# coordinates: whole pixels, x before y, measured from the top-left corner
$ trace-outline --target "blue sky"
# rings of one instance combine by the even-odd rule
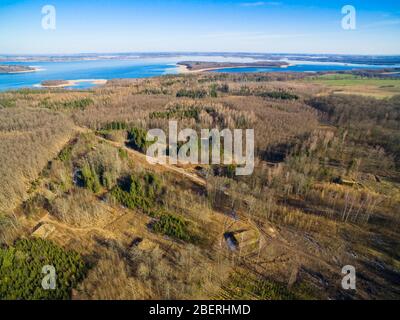
[[[303,0],[299,1],[287,0],[262,1],[240,0],[72,0],[65,1],[53,0],[39,1],[9,0],[0,0],[0,54],[78,53],[101,52],[105,53],[143,51],[222,51],[290,53],[390,54],[400,54],[400,0],[367,1],[366,0],[330,1]],[[356,30],[344,30],[341,26],[342,15],[341,10],[343,5],[353,5],[357,11],[357,21]],[[41,10],[43,6],[48,4],[56,6],[56,30],[44,30],[41,25],[42,15]]]

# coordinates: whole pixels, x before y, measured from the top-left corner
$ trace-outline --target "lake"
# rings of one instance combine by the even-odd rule
[[[178,73],[177,62],[187,60],[226,62],[251,62],[256,60],[241,58],[235,58],[210,56],[176,56],[178,57],[162,58],[130,59],[124,60],[115,59],[51,62],[39,61],[19,62],[7,61],[0,64],[16,64],[37,67],[40,71],[30,73],[8,74],[0,74],[0,91],[31,87],[35,87],[45,80],[67,80],[90,79],[107,79],[105,80],[124,78],[145,78]],[[306,61],[298,61],[295,65],[284,68],[234,68],[215,70],[214,72],[305,72],[332,71],[337,71],[357,69],[374,68],[381,68],[386,66],[358,65],[349,65],[333,63],[310,63]],[[72,88],[80,89],[92,87],[93,84],[87,82],[85,83],[80,83]]]
[[[269,68],[259,67],[237,68],[230,68],[215,70],[212,72],[225,73],[230,73],[243,72],[241,73],[250,72],[318,72],[337,71],[341,71],[361,69],[377,69],[384,68],[381,66],[374,66],[370,65],[368,66],[362,65],[358,66],[352,65],[325,64],[324,64],[296,64],[298,65],[289,66],[285,68],[273,68],[275,67]]]
[[[32,87],[39,84],[45,80],[66,80],[89,79],[100,79],[135,78],[142,78],[158,76],[165,74],[175,74],[178,72],[175,64],[163,63],[126,60],[95,60],[93,61],[52,62],[29,62],[25,63],[15,62],[0,63],[3,64],[16,64],[37,67],[40,71],[28,73],[8,74],[0,74],[0,90],[16,89],[26,87]],[[90,83],[82,83],[73,87],[75,88],[87,88],[93,85]]]

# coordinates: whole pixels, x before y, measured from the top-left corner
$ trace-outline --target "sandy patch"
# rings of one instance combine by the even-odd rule
[[[45,88],[54,88],[71,87],[75,86],[81,83],[90,83],[94,85],[103,85],[107,83],[107,80],[103,79],[80,79],[76,80],[66,80],[65,83],[60,84],[56,85],[44,85],[40,84],[34,86],[36,87]]]
[[[217,70],[232,69],[251,68],[274,68],[271,66],[261,66],[263,65],[257,66],[250,66],[252,65],[246,66],[239,66],[221,67],[207,68],[195,70],[191,70],[185,65],[181,65],[179,64],[177,65],[178,69],[178,73],[180,74],[199,73],[213,71]],[[286,65],[280,66],[280,68],[286,68],[290,66],[294,66],[296,64],[290,64]]]
[[[43,71],[44,69],[36,67],[30,67],[35,69],[31,70],[27,70],[21,71],[9,72],[5,74],[13,74],[28,73]]]

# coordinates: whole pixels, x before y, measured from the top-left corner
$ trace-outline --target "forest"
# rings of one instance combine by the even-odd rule
[[[205,73],[170,75],[148,79],[108,81],[106,85],[86,90],[69,90],[60,88],[24,89],[0,93],[0,299],[252,299],[257,300],[400,299],[400,100],[399,79],[383,79],[372,72],[358,72],[351,74],[312,75],[292,73]],[[255,129],[255,171],[249,176],[235,176],[235,165],[151,164],[146,159],[148,129],[158,128],[168,132],[169,120],[178,121],[178,130],[190,128],[199,133],[201,129]],[[43,265],[53,265],[57,273],[57,290],[47,291],[41,287]],[[348,264],[357,269],[357,290],[345,290],[342,286],[342,270]]]

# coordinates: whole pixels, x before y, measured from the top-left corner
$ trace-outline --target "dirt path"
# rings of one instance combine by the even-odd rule
[[[169,163],[163,164],[158,163],[154,165],[147,160],[147,156],[139,152],[127,147],[122,143],[117,142],[108,140],[101,137],[95,136],[100,140],[110,144],[118,148],[125,150],[130,155],[136,158],[138,158],[143,162],[147,162],[149,166],[153,166],[157,168],[162,168],[168,171],[172,171],[178,174],[183,177],[185,177],[189,179],[193,182],[203,187],[207,186],[206,180],[194,174],[188,172],[181,168],[168,164]],[[167,162],[169,162],[169,157],[167,157]]]
[[[106,236],[112,238],[114,237],[114,234],[106,229],[107,226],[103,227],[104,228],[96,227],[74,227],[70,225],[61,222],[53,218],[47,213],[46,215],[41,218],[38,222],[38,224],[49,224],[60,228],[66,230],[73,232],[83,233],[94,232],[92,231],[101,233]]]

